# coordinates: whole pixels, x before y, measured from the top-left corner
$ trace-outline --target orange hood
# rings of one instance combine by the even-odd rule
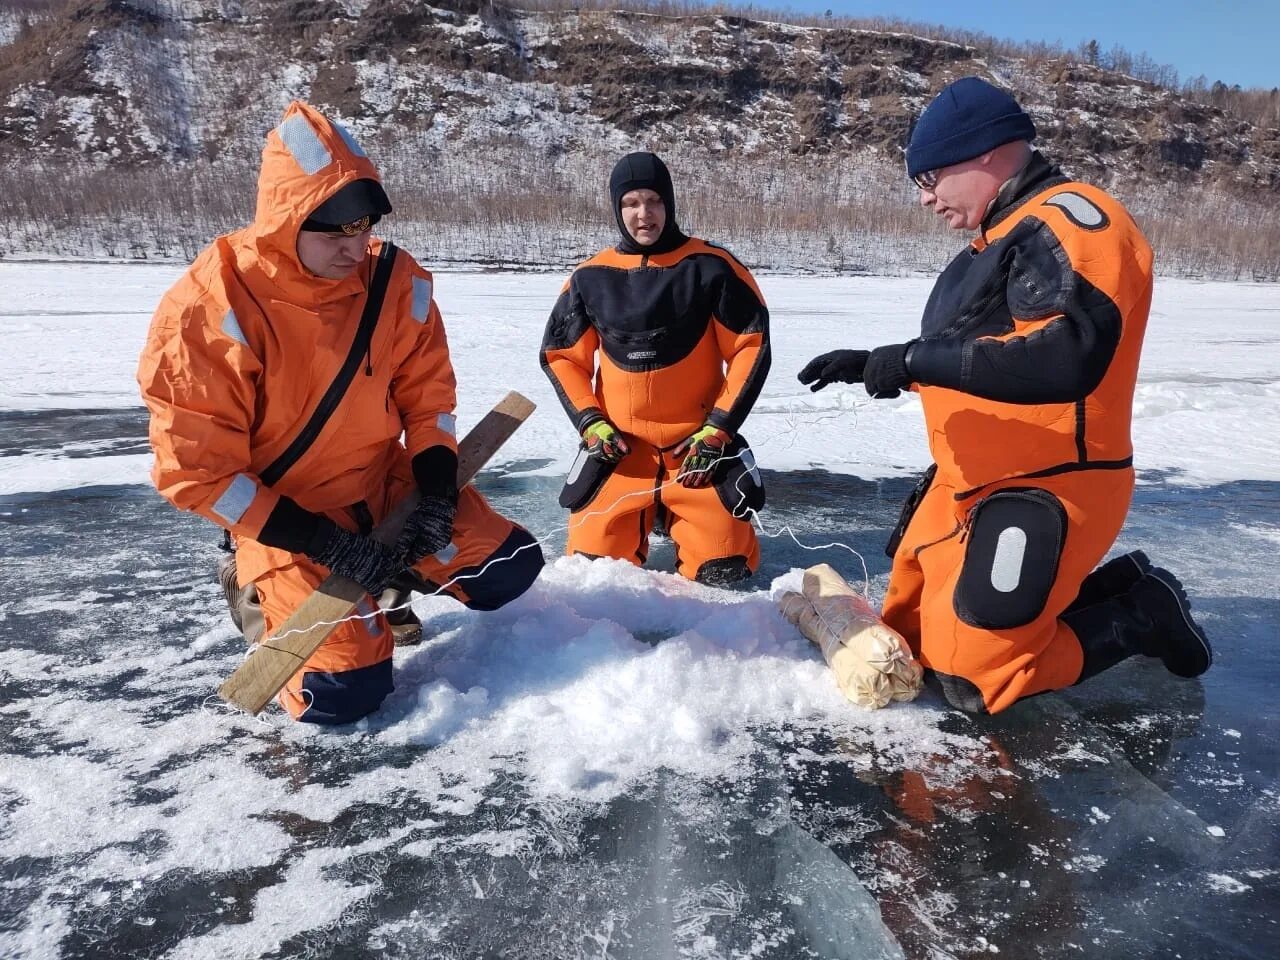
[[[298,305],[328,302],[360,291],[365,283],[361,271],[339,281],[320,278],[305,269],[297,257],[296,244],[301,225],[317,207],[347,185],[359,179],[380,180],[378,171],[349,132],[305,103],[295,100],[287,107],[280,124],[267,135],[258,182],[256,214],[252,225],[233,236],[238,268],[253,288],[275,287],[274,295]]]

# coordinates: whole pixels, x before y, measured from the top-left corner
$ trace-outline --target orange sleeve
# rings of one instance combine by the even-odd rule
[[[407,330],[414,342],[396,370],[392,384],[392,397],[400,414],[405,430],[406,448],[411,457],[431,447],[444,446],[456,453],[456,379],[452,366],[442,317],[434,299],[431,275],[414,263],[412,278],[399,309],[411,319],[397,318],[399,330]]]
[[[726,363],[725,381],[707,418],[708,422],[732,434],[736,434],[758,398],[770,369],[769,314],[763,298],[751,274],[734,259],[725,257],[727,270],[722,277],[715,314],[714,330],[718,346]]]
[[[256,538],[280,497],[260,482],[250,466],[250,431],[256,408],[256,387],[263,368],[246,340],[239,317],[223,300],[204,289],[189,273],[165,295],[153,319],[136,374],[142,397],[150,413],[149,437],[155,457],[151,477],[158,491],[178,508],[195,512],[240,536]]]
[[[596,420],[602,419],[593,385],[597,351],[600,345],[599,335],[589,320],[584,307],[570,280],[565,284],[548,321],[540,354],[541,366],[551,382],[569,418],[579,432]]]

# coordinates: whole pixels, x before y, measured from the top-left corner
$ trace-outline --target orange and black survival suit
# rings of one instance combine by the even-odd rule
[[[495,609],[528,589],[544,560],[530,534],[495,512],[472,487],[456,490],[455,381],[431,275],[393,245],[371,238],[361,265],[342,280],[321,279],[301,264],[296,245],[309,213],[363,188],[382,199],[376,214],[390,211],[373,165],[347,131],[296,101],[267,138],[258,187],[257,216],[248,228],[217,238],[165,296],[153,319],[137,374],[149,412],[154,484],[168,500],[218,523],[236,539],[239,583],[255,586],[269,635],[330,572],[328,568],[354,556],[375,560],[352,570],[386,565],[365,534],[417,486],[425,501],[443,505],[438,550],[415,563],[411,571],[475,609]],[[365,617],[340,625],[279,695],[283,706],[301,721],[347,723],[374,710],[392,690],[392,630],[371,596],[357,608]]]
[[[914,383],[920,394],[934,466],[909,500],[889,548],[893,563],[883,613],[885,621],[904,635],[953,705],[970,712],[1000,712],[1021,698],[1073,684],[1137,652],[1162,657],[1173,672],[1192,677],[1209,666],[1210,649],[1190,620],[1180,586],[1166,571],[1152,570],[1140,551],[1096,568],[1121,531],[1134,485],[1130,425],[1138,362],[1152,295],[1152,250],[1124,207],[1099,189],[1070,180],[1036,153],[1025,168],[999,191],[976,240],[942,272],[926,306],[919,340],[871,352],[863,379],[869,392],[883,397]],[[880,351],[903,353],[901,375],[887,380],[874,362]],[[1187,623],[1174,629],[1181,647],[1166,645],[1170,624],[1185,614]]]
[[[609,188],[622,240],[580,264],[564,286],[547,324],[540,360],[577,432],[586,434],[601,423],[618,430],[628,452],[614,465],[591,456],[584,444],[561,497],[561,505],[571,510],[567,552],[624,559],[641,565],[647,558],[650,532],[660,511],[676,548],[679,573],[706,582],[722,584],[750,576],[759,565],[759,544],[749,516],[763,505],[764,489],[752,453],[739,431],[762,388],[770,366],[768,311],[753,277],[730,253],[708,242],[685,236],[676,225],[673,189],[667,168],[655,155],[644,153],[625,156],[614,169]],[[647,247],[636,242],[622,222],[620,203],[624,194],[643,188],[659,193],[667,214],[663,234]],[[692,454],[704,453],[702,482],[694,478]]]
[[[1074,684],[1083,672],[1083,650],[1072,628],[1060,617],[1112,545],[1126,516],[1134,483],[1130,426],[1132,399],[1152,291],[1152,250],[1119,203],[1093,187],[1070,181],[1036,153],[1026,168],[999,193],[978,238],[940,276],[925,308],[920,338],[910,346],[905,362],[920,392],[935,472],[894,554],[883,617],[921,652],[922,663],[937,672],[954,703],[995,712],[1028,695]]]

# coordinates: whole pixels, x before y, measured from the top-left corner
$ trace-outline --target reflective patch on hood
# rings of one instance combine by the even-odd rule
[[[333,162],[333,156],[320,140],[317,134],[305,117],[301,115],[294,115],[281,123],[277,130],[279,137],[301,169],[308,175],[313,175]]]
[[[348,130],[341,124],[331,120],[332,126],[342,139],[348,148],[356,157],[363,158],[367,156],[358,142]]]

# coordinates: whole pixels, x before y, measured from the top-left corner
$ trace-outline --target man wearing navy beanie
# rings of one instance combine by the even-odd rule
[[[1137,550],[1097,566],[1114,544],[1127,512],[1134,482],[1130,421],[1140,349],[1151,305],[1152,249],[1122,204],[1096,187],[1072,180],[1030,146],[1036,126],[1011,95],[983,79],[968,76],[945,87],[918,118],[906,151],[907,173],[919,189],[919,200],[957,230],[978,232],[968,247],[942,271],[924,310],[920,337],[908,343],[826,353],[810,362],[798,376],[815,391],[833,382],[862,383],[873,398],[895,399],[903,389],[918,390],[935,463],[909,498],[886,552],[894,560],[882,616],[907,639],[952,706],[973,713],[996,713],[1025,697],[1077,683],[1132,655],[1156,656],[1178,677],[1196,677],[1210,667],[1213,653],[1178,580]]]

